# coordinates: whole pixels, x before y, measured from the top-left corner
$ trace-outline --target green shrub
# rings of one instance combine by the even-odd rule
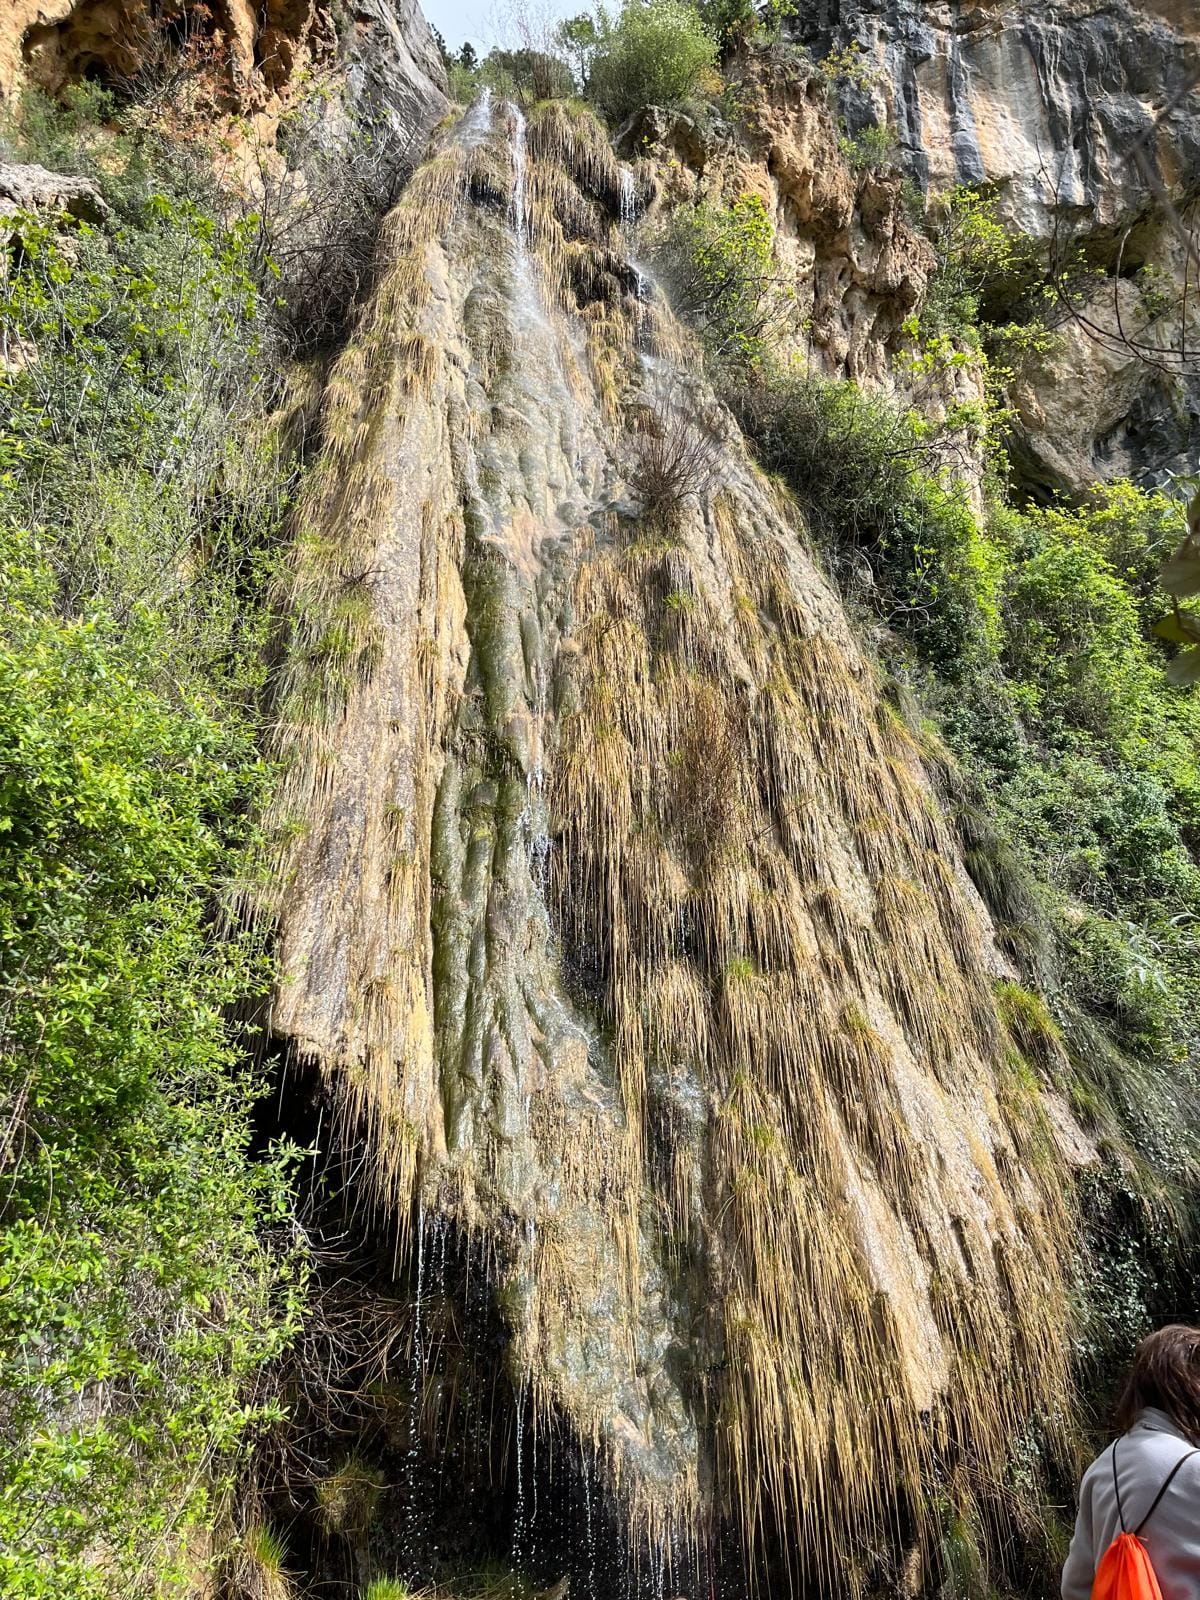
[[[225,1019],[225,1007],[264,982],[253,941],[213,937],[212,892],[237,867],[247,807],[265,782],[249,726],[206,709],[207,688],[171,671],[172,629],[155,608],[121,618],[89,602],[63,617],[56,572],[35,534],[8,524],[0,529],[0,1110],[8,1172],[0,1252],[0,1388],[5,1446],[0,1462],[0,1590],[11,1596],[111,1594],[111,1575],[181,1555],[180,1540],[203,1517],[254,1411],[244,1409],[243,1387],[291,1328],[288,1272],[260,1237],[260,1227],[288,1212],[282,1161],[249,1162],[249,1109],[258,1090]]]
[[[252,1153],[252,1110],[260,1090],[233,1007],[263,989],[269,975],[260,943],[228,926],[229,887],[244,871],[254,815],[272,778],[258,756],[268,585],[297,470],[270,421],[269,335],[250,219],[224,219],[167,147],[74,123],[75,110],[20,131],[25,143],[93,152],[113,217],[105,229],[22,215],[0,299],[12,360],[0,376],[0,1161],[6,1180],[0,1226],[0,1591],[16,1600],[158,1591],[185,1567],[189,1534],[214,1522],[249,1431],[273,1415],[258,1378],[296,1326],[300,1260],[292,1254],[287,1155]]]
[[[740,368],[757,366],[762,359],[765,334],[777,310],[772,283],[772,230],[764,202],[756,195],[746,194],[724,207],[707,202],[673,207],[658,246],[659,269],[679,311],[699,328],[710,360]]]
[[[958,333],[975,327],[985,319],[985,299],[992,300],[993,321],[996,307],[1017,300],[1033,285],[1039,274],[1034,245],[1001,221],[997,195],[965,185],[952,188],[934,202],[927,217],[927,227],[937,255],[937,263],[920,316],[923,329],[929,334]]]
[[[776,36],[784,19],[795,14],[797,8],[795,0],[767,0],[767,4],[759,6],[754,0],[699,0],[697,9],[704,24],[724,48],[745,40],[771,39]]]
[[[865,126],[852,134],[843,135],[838,141],[838,148],[851,170],[857,173],[880,172],[892,167],[896,161],[898,149],[894,132],[889,126]]]
[[[730,397],[766,466],[779,471],[798,495],[816,539],[842,584],[877,610],[924,659],[952,678],[961,677],[987,650],[993,584],[992,555],[962,495],[936,477],[936,457],[919,423],[879,396],[799,370],[769,370],[750,386],[736,388]]]
[[[593,54],[587,92],[608,119],[617,122],[648,104],[674,106],[690,97],[715,71],[718,51],[716,39],[694,8],[683,0],[627,0],[615,22],[602,14],[598,42]]]

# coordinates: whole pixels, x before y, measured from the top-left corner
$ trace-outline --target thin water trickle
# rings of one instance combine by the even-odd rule
[[[550,845],[545,798],[545,775],[543,746],[547,709],[546,672],[540,654],[535,661],[533,671],[534,700],[532,724],[532,746],[527,788],[526,810],[528,825],[530,857],[539,898],[545,902],[547,867]]]
[[[592,1474],[586,1459],[583,1464],[586,1551],[587,1561],[587,1600],[597,1600],[596,1575],[596,1539],[593,1515],[592,1490]]]
[[[490,133],[492,116],[492,90],[485,86],[477,99],[464,114],[459,126],[459,136],[466,145],[478,144]]]
[[[517,1489],[512,1544],[512,1560],[514,1566],[519,1572],[523,1566],[525,1551],[525,1497],[524,1474],[524,1419],[525,1413],[526,1379],[523,1375],[518,1395],[516,1421],[516,1455]]]
[[[417,1484],[418,1480],[424,1376],[423,1319],[425,1218],[423,1204],[419,1204],[417,1227],[417,1265],[412,1350],[410,1362],[409,1435],[405,1459],[406,1523],[410,1552],[416,1552],[422,1530],[418,1507]]]
[[[635,180],[631,168],[622,165],[620,169],[619,220],[622,230],[628,233],[638,221],[639,208]],[[651,281],[646,271],[631,254],[628,259],[635,278],[635,296],[640,303],[646,301],[650,296]]]
[[[635,182],[631,168],[621,166],[620,173],[619,219],[622,227],[630,226],[636,219],[638,206]]]
[[[528,247],[526,185],[527,159],[526,119],[518,106],[510,102],[513,130],[511,143],[514,169],[514,180],[510,206],[510,218],[517,241],[519,256],[523,257]]]

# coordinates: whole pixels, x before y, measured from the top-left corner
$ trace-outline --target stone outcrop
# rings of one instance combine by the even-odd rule
[[[807,59],[784,51],[753,52],[733,68],[750,115],[737,134],[717,120],[705,128],[686,115],[670,116],[654,107],[636,116],[618,140],[618,150],[640,157],[658,186],[660,215],[676,203],[702,200],[726,204],[748,193],[762,198],[772,223],[779,277],[789,296],[771,336],[776,345],[792,345],[821,372],[874,384],[890,382],[891,360],[903,343],[901,325],[922,299],[935,258],[928,241],[905,215],[899,177],[850,171],[839,150],[839,133],[825,77]]]
[[[56,97],[75,82],[90,80],[124,93],[135,85],[185,74],[200,109],[224,117],[253,118],[258,131],[270,135],[279,118],[312,88],[313,78],[335,77],[341,98],[359,121],[389,123],[397,136],[406,137],[444,109],[445,72],[431,31],[414,0],[357,0],[353,7],[339,7],[320,0],[269,0],[260,6],[245,0],[155,5],[149,0],[15,0],[15,13],[0,28],[0,100],[31,84]]]
[[[0,162],[0,227],[4,218],[20,211],[47,211],[57,215],[66,215],[94,224],[102,222],[108,213],[108,207],[94,183],[85,178],[54,173],[39,165]]]
[[[1184,295],[1188,272],[1196,274],[1195,246],[1183,248],[1177,223],[1187,229],[1200,183],[1200,12],[1178,0],[1136,5],[1129,0],[1051,0],[1048,4],[926,3],[922,0],[814,0],[792,21],[793,34],[820,55],[858,49],[860,66],[840,79],[842,111],[851,130],[885,122],[894,128],[903,162],[923,187],[987,184],[995,189],[1008,222],[1061,256],[1082,249],[1098,278],[1078,294],[1074,316],[1062,318],[1057,351],[1040,370],[1025,374],[1014,395],[1021,427],[1016,456],[1033,492],[1083,491],[1094,478],[1126,474],[1154,482],[1168,471],[1194,467],[1200,447],[1200,326]]]

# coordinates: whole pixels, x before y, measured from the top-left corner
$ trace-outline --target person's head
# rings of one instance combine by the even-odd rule
[[[1144,1408],[1151,1407],[1164,1411],[1194,1443],[1200,1444],[1200,1327],[1174,1324],[1162,1328],[1146,1337],[1138,1346],[1116,1413],[1117,1427],[1123,1432],[1128,1431]]]

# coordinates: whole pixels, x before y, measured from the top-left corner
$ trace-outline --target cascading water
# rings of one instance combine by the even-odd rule
[[[584,1504],[572,1556],[581,1592],[700,1593],[722,1537],[751,1565],[762,1540],[845,1594],[863,1549],[890,1527],[883,1464],[903,1461],[914,1483],[948,1439],[994,1472],[1027,1415],[1054,1416],[1065,1374],[1062,1164],[1041,1092],[1013,1079],[991,985],[1005,970],[920,758],[811,557],[796,509],[757,472],[660,294],[646,303],[626,249],[638,198],[597,125],[553,107],[495,117],[482,98],[418,171],[384,231],[386,273],[328,388],[325,458],[303,508],[282,704],[276,1032],[327,1074],[351,1136],[366,1141],[382,1213],[419,1221],[405,1248],[418,1284],[413,1389],[436,1393],[426,1363],[427,1223],[448,1219],[484,1262],[467,1268],[507,1330],[497,1361],[517,1398],[507,1480],[516,1499],[510,1551],[520,1565],[544,1552],[531,1510],[554,1477],[548,1418],[572,1443]],[[647,440],[703,465],[671,498],[649,492]],[[359,630],[334,682],[328,638]],[[370,573],[370,617],[344,599],[360,573]],[[643,1553],[623,1570],[601,1545]]]
[[[620,169],[620,180],[619,221],[627,240],[638,218],[639,212],[636,184],[633,172],[628,166],[622,165]],[[649,278],[644,268],[631,254],[629,260],[635,275],[635,292],[638,300],[643,301],[647,298],[650,285]]]
[[[620,169],[620,186],[619,219],[622,229],[631,226],[636,219],[637,209],[636,187],[634,176],[630,168],[623,165]]]
[[[484,87],[475,101],[464,114],[459,125],[459,137],[466,148],[476,145],[489,136],[491,130],[492,114],[492,91],[490,87]]]
[[[516,104],[510,103],[508,109],[513,125],[511,144],[514,174],[510,206],[510,219],[517,244],[518,260],[524,263],[528,260],[527,195],[527,124],[523,113]]]

